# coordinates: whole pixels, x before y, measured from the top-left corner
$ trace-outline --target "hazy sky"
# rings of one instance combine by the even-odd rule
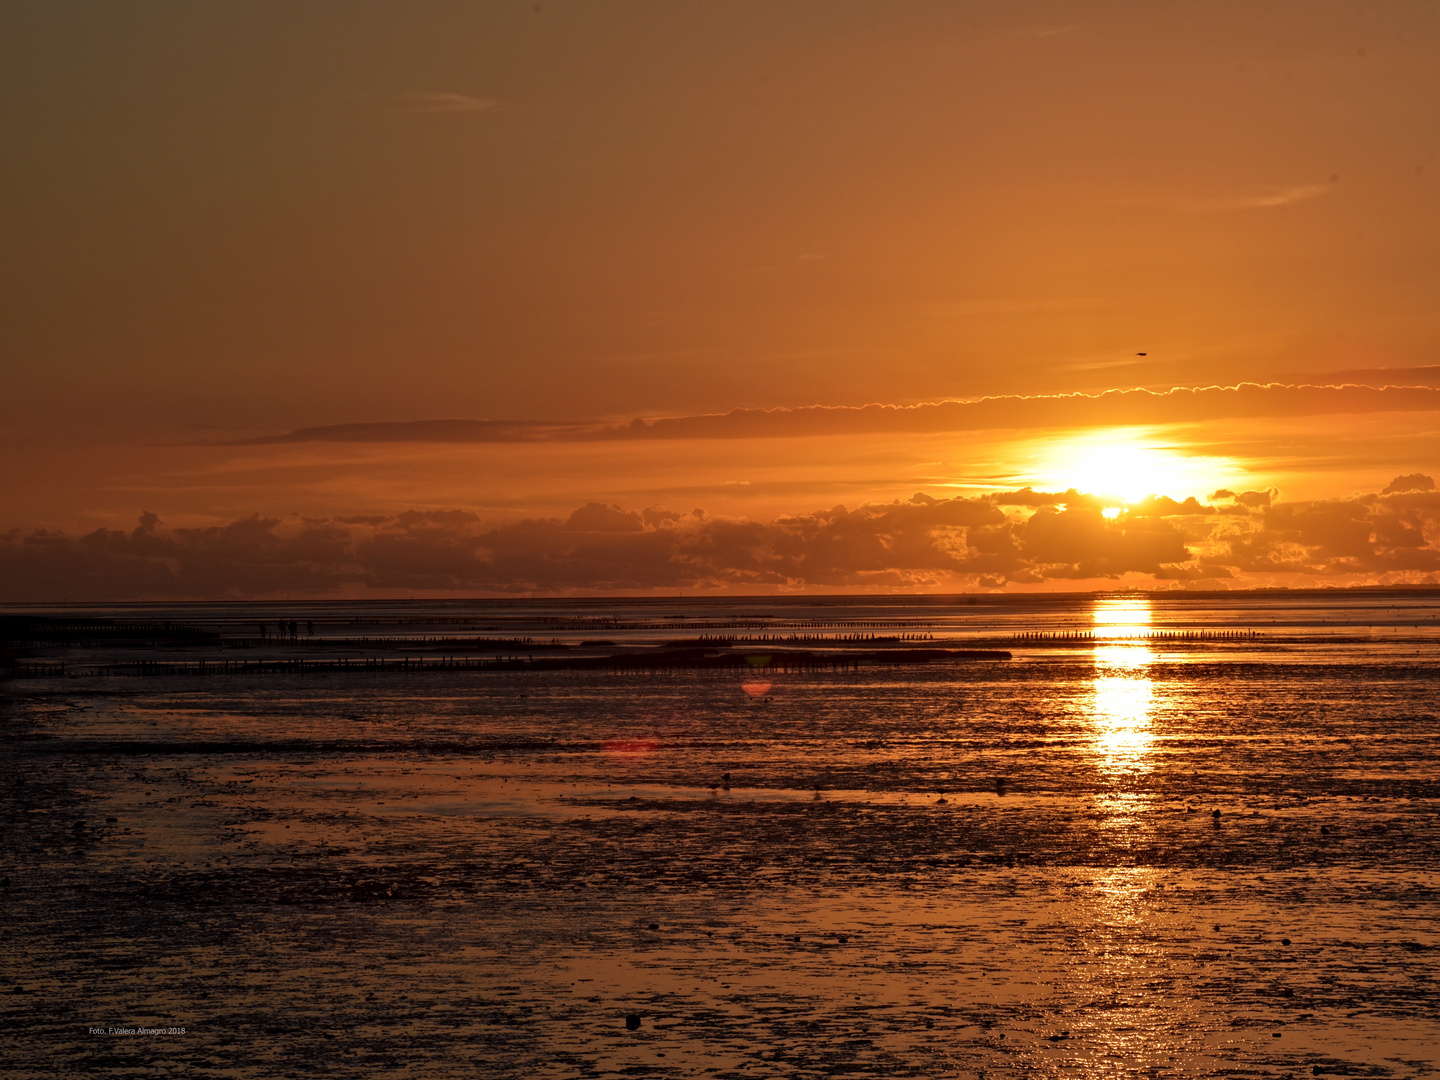
[[[1437,405],[1419,397],[1213,407],[1115,418],[1016,410],[982,429],[789,431],[605,444],[358,439],[203,448],[318,426],[456,419],[613,422],[729,412],[1272,382],[1440,385],[1440,7],[1426,3],[623,3],[46,3],[0,6],[0,354],[6,470],[2,529],[127,529],[147,510],[169,527],[222,527],[235,520],[465,511],[491,530],[530,516],[563,519],[585,503],[705,511],[762,524],[836,504],[1041,487],[1098,490],[1129,460],[1176,500],[1239,484],[1307,501],[1379,492],[1394,476],[1435,472]]]

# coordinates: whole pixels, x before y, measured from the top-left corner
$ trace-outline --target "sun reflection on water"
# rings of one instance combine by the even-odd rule
[[[1148,596],[1098,599],[1092,614],[1095,640],[1100,641],[1127,640],[1146,637],[1151,627],[1151,606]]]
[[[1149,769],[1149,752],[1153,738],[1151,717],[1156,691],[1149,672],[1156,656],[1147,641],[1152,618],[1149,598],[1098,599],[1093,614],[1095,672],[1092,686],[1091,715],[1103,770],[1113,772],[1143,772]]]

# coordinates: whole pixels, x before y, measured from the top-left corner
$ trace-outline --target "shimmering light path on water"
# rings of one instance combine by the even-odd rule
[[[801,673],[430,672],[325,676],[15,679],[4,684],[4,971],[0,994],[14,1074],[455,1076],[1172,1076],[1429,1075],[1437,1069],[1437,704],[1433,608],[1424,598],[1338,600],[1197,601],[1193,620],[1180,603],[1124,596],[1045,608],[1048,625],[1094,633],[1083,646],[1016,648],[1013,661]],[[1146,632],[1222,625],[1274,627],[1265,641],[1185,645]],[[87,1035],[91,1025],[185,1026],[186,1035],[144,1039]],[[895,611],[848,600],[845,621],[881,624]],[[980,612],[985,636],[1017,632],[1017,616]],[[611,623],[657,621],[668,612],[636,607]],[[1384,609],[1395,615],[1372,639],[1356,629]],[[374,633],[412,630],[377,608]],[[953,636],[961,615],[930,623]]]

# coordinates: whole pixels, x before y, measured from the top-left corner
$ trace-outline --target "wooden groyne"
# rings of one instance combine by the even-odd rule
[[[1016,633],[1008,640],[1029,645],[1042,644],[1122,644],[1134,642],[1212,642],[1257,640],[1261,635],[1257,630],[1146,630],[1122,635],[1090,630],[1086,631],[1044,631]]]
[[[36,616],[2,616],[0,620],[0,641],[22,647],[42,645],[67,645],[71,646],[120,645],[145,647],[170,646],[219,645],[222,637],[217,633],[179,622],[125,622],[105,619],[55,618]]]
[[[671,641],[670,646],[700,645],[712,647],[745,646],[775,646],[799,644],[811,644],[845,646],[866,645],[898,645],[902,643],[933,640],[934,634],[926,632],[888,635],[869,633],[831,634],[766,634],[746,636],[702,635],[695,639]]]
[[[679,670],[710,669],[752,673],[856,670],[860,668],[959,661],[1004,661],[1012,656],[1005,650],[890,649],[863,652],[829,653],[778,650],[764,653],[664,650],[585,657],[525,656],[479,657],[471,656],[389,657],[234,659],[135,661],[80,666],[49,663],[30,663],[11,670],[12,677],[55,677],[74,676],[111,677],[295,675],[385,673],[580,671],[645,674]]]

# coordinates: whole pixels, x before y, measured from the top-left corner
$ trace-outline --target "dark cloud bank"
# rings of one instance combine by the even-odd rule
[[[44,531],[0,535],[0,600],[21,601],[353,595],[374,591],[427,593],[608,592],[681,589],[746,592],[780,589],[955,590],[1113,579],[1137,573],[1169,586],[1436,581],[1440,566],[1440,494],[1428,476],[1398,477],[1383,493],[1341,500],[1283,503],[1268,492],[1215,492],[1207,504],[1154,497],[1111,519],[1100,502],[1080,493],[1017,492],[940,500],[919,493],[908,501],[778,518],[770,523],[591,504],[561,520],[532,520],[491,527],[466,511],[408,512],[382,517],[279,520],[254,516],[211,528],[167,528],[150,513],[131,531],[100,530],[78,537]]]
[[[1422,386],[1246,384],[1229,387],[1115,390],[1093,395],[1004,396],[913,405],[813,406],[791,409],[739,409],[723,414],[637,420],[614,426],[599,422],[504,421],[456,419],[349,424],[299,429],[287,434],[248,440],[248,444],[319,442],[411,442],[478,443],[619,441],[650,439],[725,439],[898,432],[904,433],[1180,423],[1220,419],[1327,415],[1440,410],[1440,389]]]

